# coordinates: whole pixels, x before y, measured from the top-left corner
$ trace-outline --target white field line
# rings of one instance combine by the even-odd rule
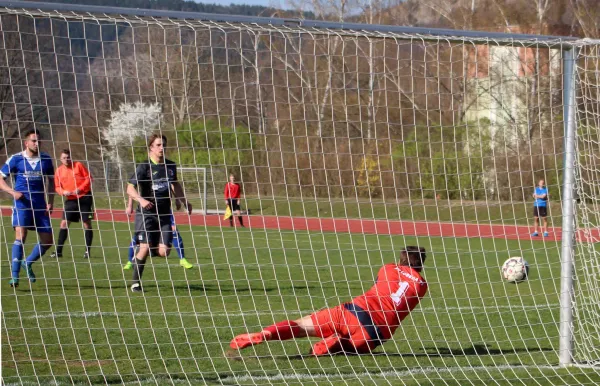
[[[599,369],[595,366],[583,365],[575,364],[566,368],[565,367],[548,365],[516,365],[482,366],[449,367],[445,368],[428,367],[416,368],[411,370],[397,371],[341,373],[321,374],[283,373],[267,376],[250,375],[230,376],[219,379],[219,383],[226,384],[241,384],[245,382],[252,384],[260,384],[268,382],[311,381],[339,379],[341,378],[345,380],[365,378],[386,379],[393,378],[396,382],[403,378],[407,381],[413,381],[407,378],[419,375],[450,374],[470,372],[490,372],[495,371],[512,373],[516,370],[566,370],[579,368],[584,369]],[[163,380],[171,384],[189,384],[189,380],[181,379],[174,380],[169,378],[164,378],[161,374],[154,377],[148,377],[133,381],[124,383],[124,385],[156,384]],[[8,383],[7,386],[26,385],[37,385],[40,383],[28,382],[22,382],[20,383]],[[72,383],[58,382],[52,382],[51,385],[72,385]]]
[[[237,312],[216,312],[212,313],[174,312],[165,313],[159,312],[154,313],[144,312],[119,312],[70,312],[42,313],[26,316],[21,316],[17,315],[8,317],[4,314],[2,315],[5,320],[17,319],[22,320],[36,320],[66,318],[84,318],[107,317],[120,317],[168,316],[179,316],[205,318],[220,317],[268,316],[271,315],[280,315],[284,316],[292,314],[297,315],[305,315],[313,312],[316,310],[278,310],[270,312],[257,311]],[[519,310],[542,309],[560,307],[559,303],[549,303],[545,304],[533,305],[495,306],[449,307],[425,307],[417,309],[422,311],[429,312],[436,311],[440,312],[449,311],[488,311],[496,309],[499,310]]]
[[[281,381],[307,381],[342,378],[346,379],[351,378],[392,378],[398,380],[416,375],[424,375],[448,373],[452,374],[457,373],[485,371],[511,371],[522,369],[532,369],[555,370],[561,369],[561,367],[545,365],[540,366],[530,365],[504,365],[500,366],[488,367],[484,366],[462,367],[436,368],[432,367],[417,368],[413,370],[399,371],[367,372],[360,372],[352,374],[345,373],[317,374],[286,374],[282,373],[271,376],[255,376],[251,375],[237,376],[233,376],[220,379],[222,383],[239,384],[242,382],[248,382],[254,384],[262,382]]]

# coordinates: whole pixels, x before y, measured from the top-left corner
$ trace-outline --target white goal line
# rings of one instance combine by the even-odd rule
[[[540,370],[555,370],[564,369],[564,367],[548,365],[502,365],[498,366],[479,366],[457,367],[439,368],[431,367],[417,368],[412,370],[398,371],[367,372],[351,373],[309,374],[289,374],[281,373],[271,376],[259,376],[247,375],[226,377],[219,380],[223,383],[237,384],[243,382],[249,382],[253,384],[262,382],[279,381],[289,381],[293,380],[302,381],[345,378],[349,379],[358,378],[381,378],[385,379],[392,378],[399,379],[416,375],[427,375],[445,373],[456,373],[489,371]]]
[[[342,378],[349,379],[372,378],[386,379],[391,378],[397,380],[403,377],[408,377],[416,375],[449,374],[471,372],[510,371],[519,370],[551,370],[556,371],[569,369],[564,367],[556,365],[500,365],[498,366],[472,366],[440,368],[431,367],[417,368],[412,370],[396,371],[345,373],[317,374],[307,374],[281,373],[269,376],[256,376],[252,375],[234,376],[229,376],[219,379],[219,383],[224,384],[241,384],[241,382],[247,382],[253,384],[264,382],[283,381],[281,382],[294,381],[304,381],[338,379]],[[154,377],[138,378],[137,380],[123,383],[125,385],[155,384],[159,383],[164,379],[165,383],[174,384],[189,384],[189,380],[185,379],[180,379],[164,378],[159,375]],[[597,369],[598,366],[573,364],[570,368],[593,369]],[[30,382],[22,383],[7,383],[6,386],[20,386],[37,385],[40,383]],[[52,383],[57,386],[66,385],[70,385],[73,383],[60,382]]]

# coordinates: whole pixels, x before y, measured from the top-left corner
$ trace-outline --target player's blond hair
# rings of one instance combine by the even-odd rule
[[[163,146],[166,147],[167,145],[167,138],[166,136],[159,133],[152,133],[148,138],[147,146],[149,148],[153,145],[156,140],[160,138],[163,142]]]
[[[417,270],[421,270],[426,259],[426,251],[424,247],[414,246],[408,246],[401,251],[399,264],[410,267]]]

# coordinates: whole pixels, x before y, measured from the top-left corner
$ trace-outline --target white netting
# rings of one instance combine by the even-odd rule
[[[564,146],[562,57],[564,43],[557,39],[477,38],[438,36],[381,29],[317,28],[288,23],[277,26],[246,20],[219,22],[189,18],[133,16],[4,8],[0,12],[0,96],[2,104],[3,158],[22,150],[19,135],[35,124],[43,132],[43,148],[54,157],[65,147],[91,170],[97,214],[91,259],[81,260],[84,242],[81,226],[73,224],[64,257],[56,262],[45,256],[33,266],[39,279],[30,287],[22,272],[20,288],[7,287],[13,237],[9,208],[2,208],[2,379],[4,383],[158,383],[173,382],[239,384],[373,383],[598,384],[598,367],[559,368],[560,228]],[[419,244],[429,251],[424,273],[430,291],[390,340],[371,355],[341,355],[316,359],[305,355],[315,340],[301,339],[264,344],[232,356],[228,344],[235,335],[346,302],[370,288],[381,265],[396,261],[403,246]],[[144,295],[130,292],[131,271],[123,270],[134,226],[123,213],[127,199],[124,186],[136,163],[147,157],[146,134],[159,131],[168,137],[167,157],[186,169],[180,173],[184,189],[199,204],[191,215],[177,211],[175,218],[192,269],[183,269],[174,259],[152,258],[143,276]],[[590,41],[579,57],[580,124],[579,223],[593,235],[597,226],[598,148],[597,46]],[[576,359],[591,363],[598,358],[598,243],[578,239],[575,325]],[[223,188],[231,172],[241,184],[245,229],[221,219],[225,206]],[[548,235],[533,236],[533,188],[543,177],[549,192]],[[502,280],[501,263],[513,256],[522,256],[531,266],[528,280],[515,286]],[[31,232],[25,250],[27,255],[35,237]]]
[[[599,76],[599,60],[597,43],[581,46],[578,61],[578,95],[577,102],[578,108],[577,121],[578,125],[577,160],[579,171],[577,178],[578,220],[582,236],[588,243],[579,243],[575,257],[575,330],[576,358],[581,361],[598,365],[600,361],[600,293],[597,286],[600,281],[600,236],[597,231],[600,226],[598,219],[600,190],[599,160],[600,148],[600,108],[598,96]]]

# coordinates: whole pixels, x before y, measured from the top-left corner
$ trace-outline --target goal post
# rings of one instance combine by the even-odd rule
[[[184,166],[178,168],[179,177],[183,188],[186,194],[186,198],[191,202],[195,209],[206,215],[208,212],[207,206],[208,200],[207,167],[188,167]]]
[[[575,179],[576,157],[576,82],[576,71],[577,49],[574,47],[564,52],[563,67],[563,87],[565,139],[565,149],[562,206],[563,204],[561,259],[561,281],[560,312],[560,352],[559,356],[560,364],[564,366],[569,365],[573,362],[573,307],[572,303],[574,298],[573,271],[575,248],[576,225],[575,208],[575,198],[576,188]]]
[[[18,289],[7,285],[14,275],[12,259],[20,260],[12,222],[12,198],[0,194],[2,376],[2,384],[143,383],[271,384],[464,383],[600,384],[600,95],[600,43],[576,38],[343,23],[0,0],[0,164],[23,151],[22,134],[35,127],[42,133],[41,149],[58,165],[62,149],[91,169],[95,214],[90,259],[81,260],[89,234],[81,224],[72,223],[63,258],[50,259],[49,252],[31,266],[38,278],[31,283],[22,269]],[[234,336],[349,302],[372,287],[383,264],[396,263],[403,248],[415,245],[428,250],[423,272],[429,291],[398,327],[394,336],[368,355],[341,354],[320,359],[307,355],[317,340],[309,338],[270,341],[239,352],[230,348]],[[123,212],[127,179],[147,155],[149,134],[159,133],[168,139],[167,158],[177,163],[179,180],[195,211],[189,216],[174,212],[177,231],[170,258],[152,257],[145,263],[142,294],[129,290],[134,276],[125,256],[132,254],[133,219]],[[240,216],[223,220],[223,189],[231,172],[242,189]],[[522,257],[529,265],[528,279],[513,285],[502,278],[501,266],[510,257]],[[51,224],[58,243],[62,204],[59,196]],[[24,259],[37,246],[33,229],[24,246]],[[154,192],[167,180],[155,182],[148,170]],[[27,176],[37,176],[33,158]],[[548,195],[535,198],[536,186]]]

